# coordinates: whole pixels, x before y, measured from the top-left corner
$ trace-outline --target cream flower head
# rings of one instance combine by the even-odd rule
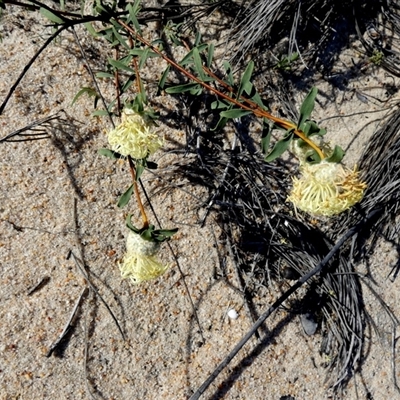
[[[143,159],[157,151],[163,144],[163,140],[153,131],[153,127],[150,120],[131,109],[125,108],[122,113],[121,122],[117,127],[108,133],[108,141],[113,151],[114,151],[124,156],[130,156],[135,159]]]
[[[329,217],[340,213],[348,209],[363,199],[366,184],[359,179],[358,173],[355,169],[351,170],[339,164],[323,161],[317,164],[303,164],[301,167],[301,178],[293,178],[293,188],[287,200],[293,203],[295,207],[312,215],[318,217],[325,216]]]
[[[130,278],[133,284],[138,284],[150,280],[155,279],[165,273],[169,267],[169,265],[162,264],[156,257],[160,247],[159,243],[146,240],[139,235],[129,230],[126,245],[127,250],[122,262],[119,266],[121,272],[122,278]]]

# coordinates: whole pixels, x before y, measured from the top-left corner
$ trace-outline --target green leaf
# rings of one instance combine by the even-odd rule
[[[99,36],[99,34],[95,29],[91,23],[88,22],[83,24],[91,35],[95,37]]]
[[[109,149],[103,148],[102,148],[98,150],[98,153],[103,156],[105,156],[111,159],[124,159],[125,157],[118,153]]]
[[[150,48],[146,48],[142,53],[139,59],[139,69],[142,69],[144,66],[149,56],[150,50]]]
[[[118,41],[124,48],[128,49],[130,48],[126,42],[126,41],[122,36],[117,30],[114,25],[112,28],[114,34]],[[113,22],[115,22],[114,20]]]
[[[170,94],[174,94],[186,92],[190,91],[194,89],[201,89],[201,87],[199,84],[195,83],[187,83],[189,84],[180,85],[172,87],[166,88],[165,91]]]
[[[109,64],[116,68],[120,70],[124,70],[129,72],[131,73],[135,73],[135,71],[124,63],[120,61],[109,58],[108,61]]]
[[[142,35],[140,25],[137,19],[137,15],[139,11],[140,7],[140,1],[136,0],[134,4],[128,4],[127,9],[129,13],[129,16],[127,20],[127,23],[132,22],[132,24],[135,26],[134,27],[139,34]]]
[[[108,7],[104,7],[100,0],[96,0],[95,3],[94,7],[93,5],[93,10],[100,15],[107,16],[108,16],[110,10]]]
[[[136,175],[135,177],[137,182],[139,180],[145,169],[145,165],[144,165],[139,161],[137,161],[135,166],[136,168]]]
[[[140,10],[140,6],[141,0],[135,0],[134,4],[132,5],[130,2],[129,7],[129,12],[135,14],[133,15],[137,15],[138,14]]]
[[[225,109],[231,106],[224,100],[217,100],[211,103],[211,109]]]
[[[263,122],[263,129],[261,139],[261,149],[264,154],[267,154],[269,147],[272,134],[272,129],[270,124],[269,121],[264,119]]]
[[[311,149],[306,156],[306,159],[307,163],[312,164],[316,164],[320,162],[321,160],[321,158],[319,154],[313,149]]]
[[[322,128],[319,127],[314,121],[308,120],[303,125],[303,132],[307,137],[316,136],[314,135],[322,136],[326,134],[326,129]]]
[[[211,128],[211,131],[218,131],[224,127],[228,121],[229,119],[225,117],[220,116],[220,118],[218,122],[214,128]]]
[[[152,58],[157,57],[159,57],[159,55],[148,48],[144,49],[136,48],[134,48],[130,50],[129,53],[130,56],[134,56],[143,57],[143,53],[144,54],[146,55],[146,59],[152,57]]]
[[[194,45],[194,47],[198,47],[200,43],[201,39],[201,33],[198,31],[196,34]]]
[[[243,90],[248,96],[253,97],[256,92],[256,90],[254,86],[251,82],[247,82],[247,83],[243,85]]]
[[[136,113],[142,113],[144,112],[144,108],[143,97],[138,94],[135,98],[133,102],[132,104],[131,102],[131,106]]]
[[[99,97],[96,91],[96,90],[90,87],[83,87],[82,89],[78,91],[78,92],[74,97],[72,101],[71,106],[84,94],[86,93],[89,97],[95,97],[95,101],[97,97],[98,99]]]
[[[110,103],[109,103],[107,107],[108,112],[108,116],[109,114],[110,116],[114,114],[113,113],[111,110],[114,108],[117,101],[117,99],[112,100]]]
[[[302,130],[302,127],[305,122],[305,121],[309,119],[314,108],[316,95],[317,95],[318,89],[315,87],[313,87],[308,94],[303,102],[301,107],[300,110],[300,115],[297,127],[298,128]]]
[[[132,184],[120,198],[117,205],[119,208],[123,208],[129,201],[132,195],[134,189],[134,185]]]
[[[144,228],[140,230],[140,235],[143,239],[148,240],[154,242],[163,242],[167,240],[172,236],[178,231],[178,228],[168,229],[155,229],[154,225],[149,225],[148,229]]]
[[[132,231],[137,234],[141,236],[142,239],[147,240],[152,242],[156,242],[160,243],[170,239],[170,237],[174,235],[178,230],[178,228],[168,229],[158,229],[156,230],[154,225],[150,224],[148,227],[144,227],[140,229],[136,228],[132,223],[131,219],[133,214],[129,214],[126,219],[126,226]]]
[[[277,142],[271,152],[265,157],[265,161],[268,162],[272,161],[279,157],[287,150],[294,135],[293,130],[294,129],[290,129],[287,133],[285,137]]]
[[[224,61],[223,64],[224,69],[226,70],[227,76],[227,81],[229,85],[233,87],[234,85],[234,81],[232,72],[232,68],[228,61]]]
[[[202,94],[203,90],[203,89],[200,85],[196,88],[194,88],[189,91],[190,94],[194,96],[198,96]]]
[[[339,162],[342,160],[345,154],[344,150],[339,146],[336,145],[331,156],[330,157],[325,159],[328,162],[338,163]]]
[[[254,68],[254,62],[252,61],[250,61],[247,66],[245,71],[241,79],[240,85],[238,90],[237,97],[240,97],[245,89],[249,87],[248,85],[250,84],[252,88],[252,85],[250,81]]]
[[[163,73],[160,80],[158,84],[158,86],[160,89],[164,89],[165,83],[169,73],[170,69],[171,66],[169,64]]]
[[[181,61],[179,64],[182,66],[184,66],[188,64],[194,63],[194,56],[193,54],[195,50],[199,53],[206,49],[207,47],[207,45],[206,44],[202,44],[197,47],[192,48]]]
[[[296,52],[286,56],[282,56],[275,66],[274,67],[274,68],[279,69],[283,71],[291,71],[292,65],[293,62],[296,61],[299,56],[300,55]]]
[[[211,43],[208,48],[207,63],[206,61],[207,68],[210,68],[213,60],[214,52],[215,47],[213,43]]]
[[[178,230],[178,228],[173,228],[175,229],[164,229],[154,230],[151,235],[154,240],[155,238],[157,242],[162,242],[167,240],[175,234]]]
[[[40,12],[44,17],[57,24],[61,24],[65,23],[65,20],[64,20],[60,17],[56,15],[47,9],[42,7],[40,8]]]
[[[129,88],[130,88],[134,81],[136,77],[135,75],[131,75],[123,85],[121,88],[121,92],[124,93],[126,93]]]
[[[261,107],[263,109],[265,109],[265,106],[258,92],[256,91],[252,97],[251,96],[251,100]]]
[[[194,48],[193,51],[193,57],[195,68],[200,78],[204,81],[205,77],[205,74],[203,70],[203,67],[200,55],[198,48]]]
[[[96,77],[101,78],[114,78],[114,74],[106,72],[100,71],[102,72],[97,72],[95,75]]]
[[[157,39],[155,40],[154,40],[150,43],[155,47],[160,46],[162,47],[158,49],[161,50],[162,50],[165,43],[164,42],[162,39]]]
[[[152,225],[150,225],[149,228],[145,229],[141,229],[140,231],[140,235],[142,239],[149,241],[154,241],[155,242],[157,240],[151,240],[153,239],[153,235],[154,226]]]
[[[228,118],[228,119],[239,118],[252,113],[252,111],[240,109],[230,109],[232,110],[221,111],[220,114],[221,117]]]
[[[147,104],[147,99],[146,94],[144,90],[141,91],[143,92],[138,93],[135,98],[134,103],[135,107],[137,110],[137,112],[142,113],[144,110],[144,105]]]

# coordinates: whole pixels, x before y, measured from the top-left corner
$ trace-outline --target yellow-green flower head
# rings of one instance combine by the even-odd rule
[[[155,279],[165,273],[169,266],[162,263],[158,260],[157,255],[160,247],[159,243],[149,241],[142,238],[139,234],[129,231],[126,244],[127,250],[122,262],[119,266],[121,272],[122,278],[130,278],[135,285],[145,281]]]
[[[121,122],[117,127],[108,133],[108,141],[113,151],[114,151],[126,157],[128,155],[135,159],[143,159],[157,151],[163,144],[163,141],[154,130],[150,120],[130,109],[125,108],[122,113]]]
[[[317,164],[303,164],[301,167],[301,178],[293,177],[293,187],[288,199],[295,207],[312,215],[318,217],[325,216],[329,217],[340,213],[348,209],[363,199],[366,184],[359,179],[359,174],[355,169],[351,170],[339,164],[323,161]]]

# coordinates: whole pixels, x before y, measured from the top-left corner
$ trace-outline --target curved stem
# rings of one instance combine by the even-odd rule
[[[188,71],[180,65],[168,57],[144,38],[128,25],[120,19],[116,21],[141,42],[165,60],[170,65],[181,72],[190,79],[199,84],[206,89],[221,98],[245,110],[251,111],[255,116],[268,119],[280,127],[287,130],[293,129],[295,134],[310,146],[314,150],[315,150],[321,159],[321,160],[325,158],[325,156],[319,147],[291,122],[276,117],[271,114],[252,101],[242,96],[243,103],[235,99],[206,83]],[[213,74],[210,74],[208,69],[205,69],[205,72],[222,84],[230,93],[234,93],[234,90],[228,85]]]
[[[135,194],[139,208],[142,217],[143,223],[143,228],[148,228],[149,226],[149,221],[142,202],[141,199],[136,177],[136,169],[131,157],[129,156],[128,155],[128,160],[132,177],[133,181],[134,188]]]

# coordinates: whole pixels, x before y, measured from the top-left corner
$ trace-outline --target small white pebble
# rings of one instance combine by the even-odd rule
[[[236,320],[238,317],[238,312],[237,314],[236,310],[232,309],[230,309],[227,314],[230,319]]]

